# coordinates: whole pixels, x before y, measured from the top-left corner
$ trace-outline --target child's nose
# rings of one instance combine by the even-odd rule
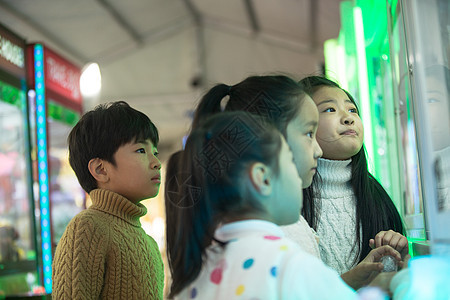
[[[348,112],[343,112],[341,121],[346,125],[353,125],[354,123],[353,115]]]
[[[348,118],[344,120],[344,124],[349,125],[354,124],[354,120],[352,119]]]
[[[160,170],[161,168],[161,164],[160,160],[156,157],[154,157],[151,163],[151,168],[154,169]]]
[[[314,155],[315,153],[315,158],[319,158],[322,157],[323,153],[323,151],[316,139],[315,140],[315,148]]]

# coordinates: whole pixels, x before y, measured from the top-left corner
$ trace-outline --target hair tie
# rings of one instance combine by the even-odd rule
[[[209,131],[208,130],[205,134],[205,138],[207,142],[208,141],[211,139],[212,135],[213,134]]]

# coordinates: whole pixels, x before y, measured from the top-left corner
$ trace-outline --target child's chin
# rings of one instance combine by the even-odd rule
[[[159,193],[159,188],[157,191],[150,193],[148,197],[146,198],[152,198],[156,197]]]
[[[296,223],[299,219],[299,214],[296,214],[296,216],[293,216],[289,218],[283,219],[280,223],[279,221],[277,225],[283,226],[290,225]]]

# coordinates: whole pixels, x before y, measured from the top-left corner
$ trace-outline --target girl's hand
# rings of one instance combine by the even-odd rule
[[[392,230],[388,231],[381,231],[376,235],[374,239],[369,239],[369,244],[372,249],[375,249],[379,247],[384,245],[388,245],[400,252],[403,262],[409,258],[408,252],[409,253],[408,241],[406,237],[399,233]]]
[[[388,245],[384,245],[370,251],[368,255],[357,265],[349,271],[341,275],[341,278],[351,287],[356,290],[360,288],[369,284],[383,269],[383,265],[380,261],[383,256],[390,255],[394,257],[397,261],[399,263],[401,259],[401,256],[399,252]]]

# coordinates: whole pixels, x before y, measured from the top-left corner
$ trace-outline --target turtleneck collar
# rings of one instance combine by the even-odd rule
[[[336,198],[338,197],[352,195],[353,191],[350,184],[351,176],[351,159],[345,160],[330,160],[322,158],[318,158],[318,165],[317,169],[322,179],[321,197],[328,198]]]
[[[141,203],[135,204],[130,201],[124,197],[116,193],[109,190],[101,189],[95,189],[90,192],[90,196],[92,201],[92,205],[89,209],[95,209],[112,215],[122,219],[127,222],[134,226],[139,227],[141,226],[140,217],[144,216],[147,212],[147,208]]]

